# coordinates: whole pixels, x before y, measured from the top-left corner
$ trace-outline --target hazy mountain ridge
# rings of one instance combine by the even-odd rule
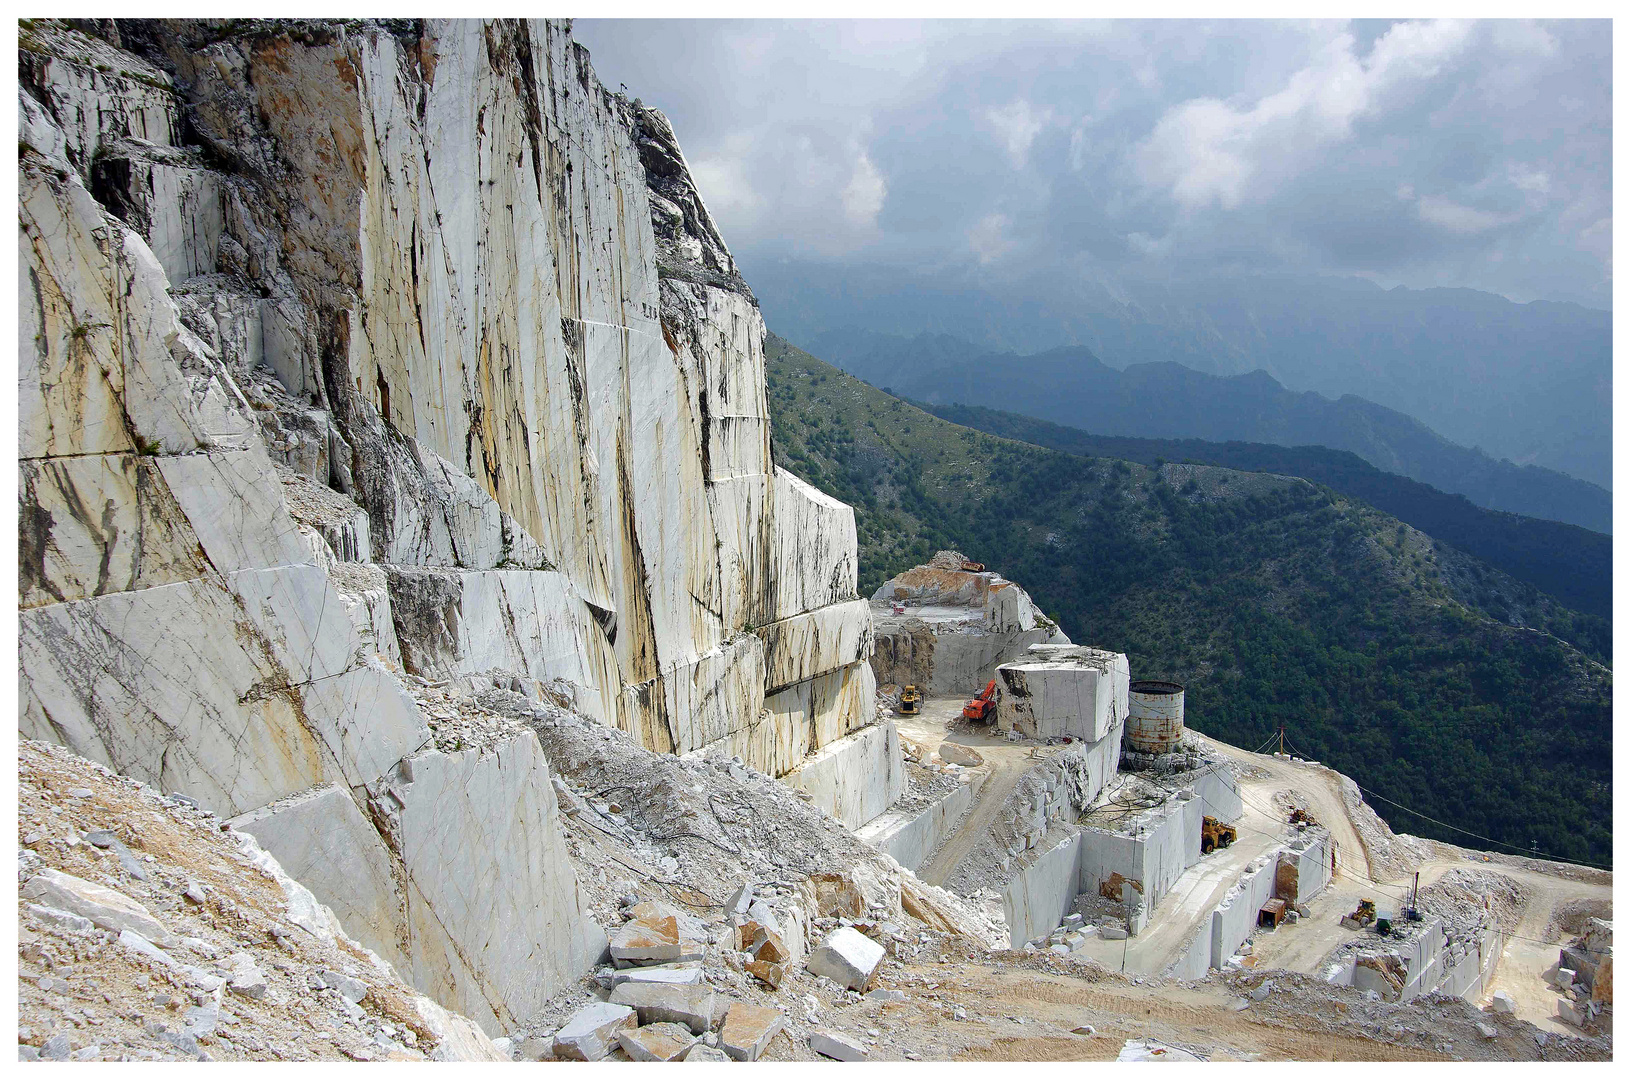
[[[1297,744],[1386,797],[1504,841],[1600,861],[1608,859],[1612,673],[1580,648],[1605,656],[1589,634],[1600,624],[1372,508],[1302,480],[1205,466],[1148,466],[1070,455],[958,427],[862,383],[771,336],[765,349],[777,461],[856,507],[862,592],[942,547],[954,547],[1018,580],[1073,638],[1125,650],[1135,668],[1186,682],[1194,727],[1236,744],[1257,745],[1283,722],[1302,735]],[[1407,827],[1427,835],[1453,835],[1413,819]]]
[[[856,357],[845,337],[875,335],[961,339],[970,356],[1006,353],[1027,354],[1080,345],[1114,368],[1166,360],[1218,376],[1265,370],[1288,388],[1336,397],[1351,393],[1414,417],[1448,439],[1521,464],[1536,464],[1607,487],[1612,483],[1612,314],[1574,304],[1544,301],[1521,304],[1473,289],[1385,289],[1361,278],[1250,274],[1162,284],[1086,281],[1021,273],[995,281],[899,266],[749,259],[768,322],[849,370]]]
[[[840,365],[864,380],[934,406],[961,404],[1015,412],[1105,436],[1269,443],[1285,446],[1319,445],[1354,452],[1374,466],[1467,498],[1490,509],[1560,521],[1605,533],[1612,529],[1612,495],[1596,485],[1538,466],[1521,466],[1451,442],[1406,414],[1352,395],[1333,400],[1315,392],[1291,392],[1263,370],[1232,376],[1211,375],[1171,362],[1135,364],[1119,372],[1084,347],[1065,347],[1030,356],[1006,354],[970,356],[945,338],[893,343],[868,334]]]

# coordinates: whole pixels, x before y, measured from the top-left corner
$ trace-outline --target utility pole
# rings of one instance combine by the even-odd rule
[[[1280,756],[1285,757],[1285,727],[1283,723],[1281,724],[1279,733],[1280,737]]]
[[[1419,871],[1414,874],[1414,879],[1411,906],[1413,914],[1418,910],[1419,884],[1420,873]]]

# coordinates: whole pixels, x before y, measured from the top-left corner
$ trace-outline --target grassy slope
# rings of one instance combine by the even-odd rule
[[[1174,677],[1189,684],[1188,713],[1195,727],[1238,745],[1257,746],[1284,722],[1293,743],[1389,799],[1508,844],[1606,864],[1610,860],[1610,673],[1564,640],[1575,632],[1575,613],[1366,505],[1300,479],[1192,465],[1148,465],[1075,456],[958,427],[891,397],[772,337],[766,343],[777,462],[856,507],[863,593],[943,547],[956,548],[1019,581],[1074,639],[1126,651],[1137,677]],[[1457,835],[1397,810],[1389,818],[1400,829],[1454,840]],[[1503,607],[1532,630],[1503,625],[1478,607],[1493,590]]]

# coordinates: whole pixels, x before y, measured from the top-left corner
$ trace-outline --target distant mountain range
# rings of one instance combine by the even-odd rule
[[[942,360],[966,360],[993,353],[1031,354],[1078,345],[1114,369],[1169,361],[1203,373],[1226,376],[1263,370],[1286,388],[1339,398],[1353,394],[1413,417],[1449,440],[1522,465],[1537,464],[1608,488],[1612,486],[1612,314],[1564,302],[1514,303],[1496,295],[1465,289],[1384,289],[1365,279],[1309,275],[1237,275],[1173,283],[1099,282],[1032,274],[985,281],[917,267],[873,263],[745,258],[769,325],[848,371],[889,337]]]
[[[964,345],[941,337],[908,341],[868,335],[817,335],[845,371],[896,394],[934,407],[958,404],[1015,412],[1098,435],[1326,447],[1353,452],[1373,466],[1467,498],[1481,507],[1572,524],[1606,534],[1612,530],[1612,497],[1605,488],[1552,470],[1515,464],[1449,441],[1412,417],[1351,394],[1333,400],[1315,392],[1291,392],[1264,371],[1232,376],[1209,375],[1172,362],[1140,363],[1117,371],[1084,347],[1065,347],[1030,356],[1007,354],[969,356]],[[830,348],[834,338],[851,338],[849,350]]]

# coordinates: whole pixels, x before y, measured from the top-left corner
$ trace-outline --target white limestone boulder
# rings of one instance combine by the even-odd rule
[[[159,946],[169,948],[179,944],[179,940],[145,907],[123,893],[50,868],[43,868],[27,880],[19,893],[20,898],[81,916],[101,928],[116,932],[131,930]]]
[[[873,978],[884,956],[883,946],[850,927],[840,927],[829,934],[819,947],[812,951],[807,961],[807,967],[813,974],[830,978],[842,985],[858,991],[864,990]]]
[[[809,1039],[809,1045],[814,1052],[835,1060],[850,1062],[868,1060],[868,1052],[859,1040],[840,1032],[827,1029],[819,1029],[811,1032]]]
[[[683,1024],[663,1022],[620,1031],[619,1040],[621,1047],[632,1061],[669,1061],[684,1060],[688,1051],[698,1042],[698,1038]]]
[[[778,1009],[752,1005],[741,1001],[731,1004],[719,1031],[719,1044],[721,1049],[735,1061],[756,1062],[774,1037],[781,1032],[785,1024],[785,1017]]]
[[[610,996],[611,1003],[630,1007],[638,1013],[641,1024],[674,1023],[685,1025],[699,1035],[712,1028],[715,1003],[715,991],[706,984],[685,985],[626,982],[613,989]]]
[[[613,987],[629,982],[658,983],[676,985],[700,985],[704,980],[704,971],[700,961],[665,963],[636,967],[614,969],[611,978]],[[615,958],[616,948],[614,935],[613,953]]]
[[[637,1027],[636,1011],[628,1006],[607,1002],[594,1002],[576,1011],[554,1037],[553,1052],[557,1058],[590,1062],[600,1061],[617,1045],[622,1034],[632,1031]]]

